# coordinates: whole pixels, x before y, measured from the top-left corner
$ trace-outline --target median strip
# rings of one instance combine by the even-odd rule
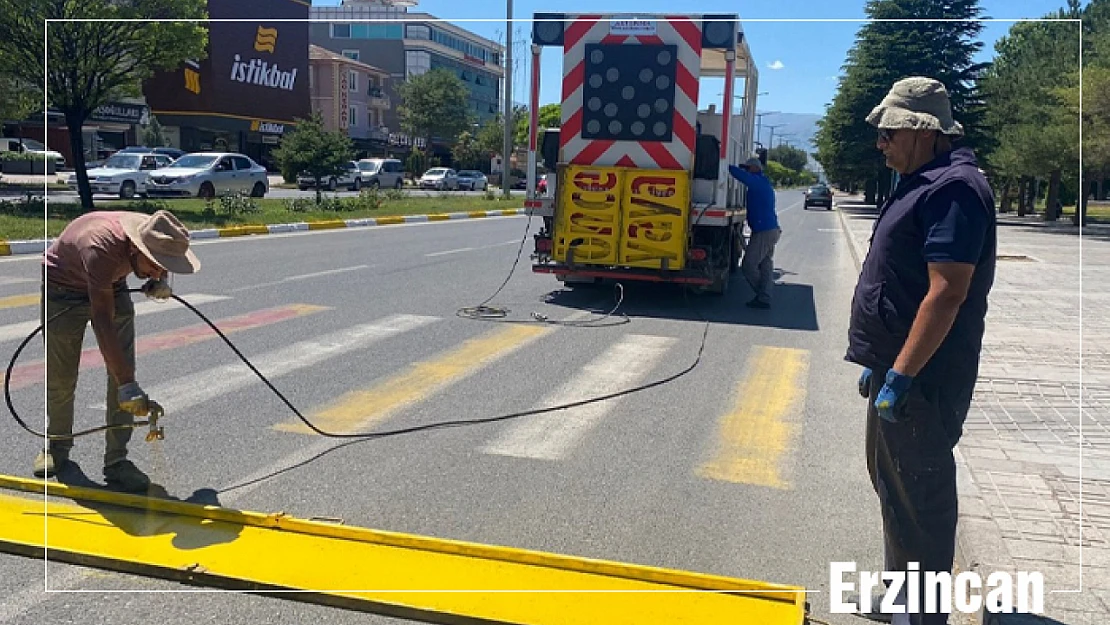
[[[190,231],[190,239],[197,240],[251,236],[306,231],[393,225],[505,216],[524,215],[524,208],[482,211],[476,211],[422,215],[394,216],[361,219],[339,220],[262,225],[256,224],[207,229]],[[41,254],[53,240],[8,241],[0,239],[0,256],[23,254]]]

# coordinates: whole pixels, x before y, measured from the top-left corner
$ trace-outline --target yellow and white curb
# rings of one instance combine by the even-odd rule
[[[493,217],[521,215],[527,213],[525,208],[447,213],[356,219],[264,225],[248,225],[190,231],[191,240],[200,240],[335,229],[369,227],[484,218]],[[52,240],[0,241],[0,256],[43,253]]]

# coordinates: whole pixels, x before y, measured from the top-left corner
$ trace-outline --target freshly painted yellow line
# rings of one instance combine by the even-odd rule
[[[375,222],[379,225],[393,225],[406,223],[404,217],[398,216],[388,217],[375,218]]]
[[[368,390],[355,391],[347,394],[330,407],[309,419],[321,429],[332,433],[361,431],[383,421],[398,410],[416,403],[471,374],[490,362],[523,346],[552,331],[550,327],[518,325],[494,331],[469,341],[430,360],[414,364],[408,370],[383,380]],[[276,430],[309,434],[313,432],[298,420],[273,425]]]
[[[328,221],[309,222],[308,225],[309,230],[321,230],[343,228],[347,226],[346,222],[342,220],[332,220]]]
[[[270,233],[266,225],[246,225],[217,229],[219,237],[230,237],[250,235],[265,235]]]
[[[37,305],[40,300],[40,294],[37,293],[33,294],[27,294],[0,298],[0,309],[5,309]]]
[[[9,244],[5,241],[0,241],[0,256],[11,255],[11,249]]]
[[[467,213],[470,218],[484,218],[488,216],[485,211],[471,211]]]
[[[428,214],[428,221],[445,221],[450,220],[450,216],[447,214]]]
[[[810,353],[806,350],[760,346],[748,359],[745,379],[740,383],[734,409],[722,419],[719,427],[718,446],[713,458],[699,468],[698,474],[706,478],[783,489],[791,489],[791,482],[785,474],[783,464],[790,451],[798,424],[798,415],[804,405],[805,389]]]
[[[270,591],[281,597],[435,623],[510,623],[522,625],[669,625],[673,624],[802,625],[804,617],[805,592],[800,587],[377,530],[294,518],[281,514],[262,514],[4,476],[0,480],[0,531],[0,551],[41,558],[46,547],[52,560],[232,589]],[[72,498],[74,503],[10,493],[14,490]]]

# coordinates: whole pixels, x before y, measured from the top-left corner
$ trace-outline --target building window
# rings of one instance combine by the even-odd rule
[[[350,37],[354,39],[402,39],[404,35],[404,24],[364,23],[351,25],[350,30]]]
[[[357,127],[358,112],[358,108],[355,106],[349,106],[349,127]]]
[[[429,27],[425,25],[407,25],[407,38],[414,39],[429,40],[431,37],[431,31]]]
[[[331,34],[332,38],[342,38],[347,39],[351,38],[351,24],[331,24]]]
[[[310,92],[314,90],[314,86],[315,82],[314,77],[314,66],[310,65],[308,69],[309,69],[309,86]]]
[[[431,70],[431,56],[428,52],[418,51],[406,51],[406,73],[407,77],[419,76]]]
[[[375,121],[375,113],[374,109],[368,109],[368,127],[372,129],[376,128],[378,125]]]
[[[358,78],[359,74],[354,70],[348,70],[348,88],[349,92],[356,93],[358,92]]]
[[[361,60],[360,59],[360,51],[358,50],[345,49],[342,51],[342,55],[347,58],[357,61]]]

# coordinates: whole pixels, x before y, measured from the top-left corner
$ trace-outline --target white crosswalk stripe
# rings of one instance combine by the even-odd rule
[[[38,319],[39,314],[36,306],[35,313],[36,320],[0,326],[0,342],[22,339],[28,335],[38,327],[40,323]],[[162,303],[149,300],[135,303],[135,317],[151,314],[179,310],[187,310],[177,302],[171,301]],[[195,306],[231,299],[225,296],[202,294],[190,294],[185,299]]]
[[[629,335],[582,369],[580,373],[555,392],[544,398],[536,408],[579,401],[629,388],[648,374],[654,366],[678,340],[673,338],[647,335]],[[484,453],[534,459],[557,460],[565,456],[567,452],[615,407],[621,398],[588,404],[571,409],[537,415],[515,424],[483,448]]]
[[[271,351],[251,360],[257,369],[270,379],[312,366],[331,358],[366,347],[378,341],[416,329],[440,319],[436,317],[400,314],[389,317],[377,322],[359,325],[329,334],[313,340],[304,341]],[[244,364],[238,362],[203,371],[180,378],[173,383],[151,388],[149,393],[170,412],[180,411],[206,401],[241,389],[259,379]]]

